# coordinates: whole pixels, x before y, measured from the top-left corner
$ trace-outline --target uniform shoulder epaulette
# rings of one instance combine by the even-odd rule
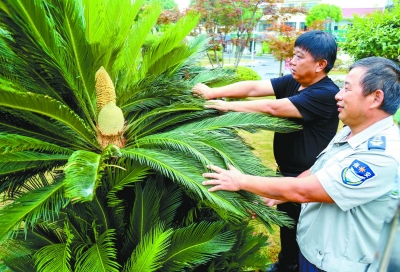
[[[386,150],[386,137],[384,136],[374,136],[368,140],[368,150],[375,149]]]

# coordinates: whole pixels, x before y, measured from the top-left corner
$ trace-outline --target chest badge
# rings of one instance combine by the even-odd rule
[[[366,164],[358,160],[354,160],[350,165],[350,166],[343,169],[342,172],[342,180],[344,184],[351,186],[358,186],[365,182],[367,180],[372,178],[376,175],[375,174],[370,167]]]

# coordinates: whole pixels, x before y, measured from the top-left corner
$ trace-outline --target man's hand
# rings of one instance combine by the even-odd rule
[[[261,197],[261,198],[267,206],[271,207],[279,204],[285,203],[287,201],[273,199],[271,198]]]
[[[211,165],[207,167],[216,173],[203,173],[203,177],[211,179],[201,183],[204,185],[216,185],[207,190],[211,192],[220,190],[233,191],[237,191],[241,190],[241,184],[244,180],[245,175],[235,168],[229,164],[229,170],[225,170],[221,168],[216,166]]]
[[[208,100],[214,97],[211,96],[212,90],[213,89],[204,84],[200,83],[197,83],[192,89],[192,90],[195,94],[203,97]]]
[[[230,103],[223,100],[210,100],[206,102],[205,105],[206,108],[210,108],[218,110],[222,112],[228,112],[229,110],[228,103]]]

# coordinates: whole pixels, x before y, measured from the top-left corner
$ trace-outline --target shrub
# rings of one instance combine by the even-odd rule
[[[264,42],[262,44],[262,53],[264,54],[268,54],[270,53],[270,49],[269,44],[270,43]]]
[[[255,71],[251,68],[244,66],[238,66],[235,72],[236,74],[236,79],[237,81],[254,80],[260,80],[261,78],[261,76]],[[226,67],[226,69],[233,69],[233,67]]]
[[[216,54],[218,57],[219,62],[222,62],[223,58],[223,56],[222,52],[218,51],[209,50],[208,53],[209,56],[213,64],[216,64],[217,63],[216,58]]]

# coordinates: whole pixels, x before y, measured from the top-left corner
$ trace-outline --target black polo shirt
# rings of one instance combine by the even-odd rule
[[[302,130],[289,133],[275,133],[274,138],[274,155],[277,163],[280,169],[283,174],[293,174],[297,175],[310,168],[314,163],[318,155],[328,144],[337,132],[338,124],[338,114],[335,97],[339,89],[329,77],[325,77],[318,82],[298,92],[300,84],[293,79],[292,75],[286,75],[280,78],[270,79],[277,99],[287,98],[291,101],[301,114],[303,118],[287,118],[302,126]]]

